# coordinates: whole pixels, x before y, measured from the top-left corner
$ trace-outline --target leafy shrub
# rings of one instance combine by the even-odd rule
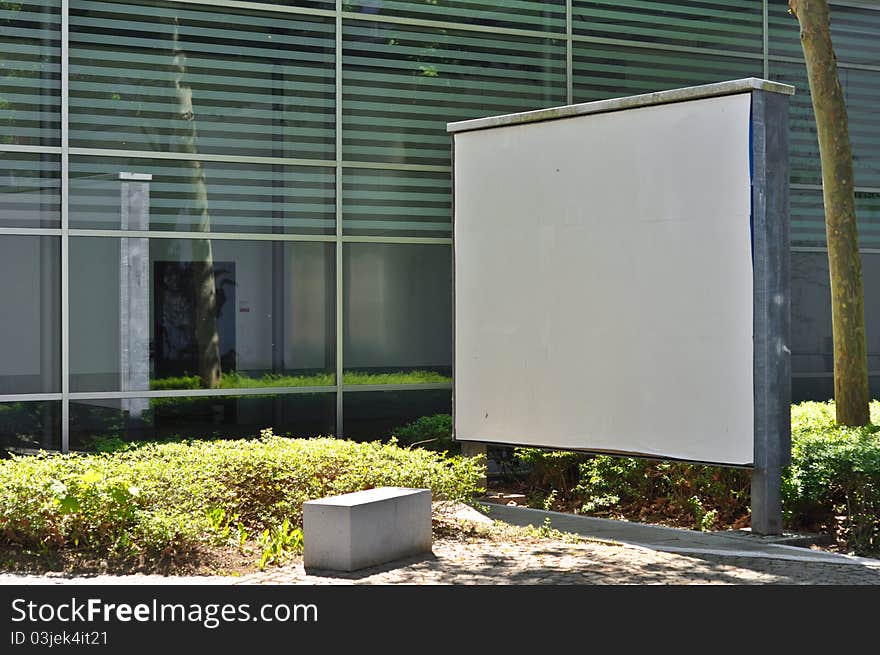
[[[437,414],[422,417],[406,425],[395,428],[391,434],[403,445],[413,447],[419,447],[441,452],[460,452],[460,445],[453,440],[452,432],[453,428],[452,416],[448,414]]]
[[[303,534],[301,529],[292,527],[286,517],[280,526],[270,529],[265,529],[259,540],[261,551],[261,555],[258,566],[262,571],[268,563],[282,563],[288,555],[301,551],[303,546]]]
[[[880,425],[880,402],[873,401],[870,408],[873,425],[860,428],[849,428],[836,425],[834,403],[809,402],[794,406],[792,410],[792,462],[783,481],[783,502],[787,521],[793,525],[839,531],[850,550],[863,553],[880,551]]]
[[[513,454],[519,464],[529,470],[529,492],[544,508],[549,509],[555,500],[565,501],[570,499],[575,491],[580,479],[579,466],[589,460],[589,456],[582,454],[564,451],[547,451],[535,448],[516,448]],[[544,495],[545,490],[549,490],[548,494]]]
[[[85,455],[43,454],[0,461],[0,544],[44,551],[74,547],[102,556],[122,558],[172,559],[210,541],[216,533],[226,534],[231,524],[238,534],[268,534],[266,548],[275,544],[271,560],[295,542],[292,530],[301,524],[303,501],[385,485],[430,488],[436,499],[468,501],[485,469],[481,461],[444,457],[428,451],[403,449],[395,444],[361,443],[325,438],[305,440],[280,438],[266,430],[258,440],[199,441],[153,444],[116,452]]]
[[[588,456],[535,449],[516,449],[516,456],[531,469],[527,484],[545,489],[546,497],[560,508],[588,513],[660,516],[682,520],[686,518],[695,529],[709,530],[720,524],[734,525],[749,517],[750,475],[748,470],[723,467],[610,456]],[[847,428],[836,425],[834,402],[806,402],[792,406],[792,464],[784,472],[782,481],[783,507],[786,523],[789,527],[835,531],[848,548],[860,553],[880,552],[880,401],[873,401],[870,406],[873,425],[862,428]],[[570,488],[572,462],[578,462],[577,483],[569,494],[552,492]]]
[[[635,505],[649,513],[663,513],[678,517],[689,516],[695,529],[710,529],[718,518],[731,523],[748,512],[750,481],[748,470],[675,462],[604,456],[597,456],[580,465],[580,480],[576,492],[583,499],[582,512],[607,510],[619,505],[628,506]]]

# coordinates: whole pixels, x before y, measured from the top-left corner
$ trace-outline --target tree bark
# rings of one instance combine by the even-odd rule
[[[855,209],[853,165],[846,108],[830,34],[830,12],[828,0],[789,0],[790,11],[798,20],[817,129],[822,173],[824,206],[831,289],[832,327],[834,350],[834,382],[837,422],[842,425],[860,426],[869,424],[869,399],[864,312],[864,298]]]
[[[217,321],[216,291],[211,241],[207,239],[199,239],[192,242],[194,280],[196,307],[196,341],[198,352],[198,370],[203,388],[216,388],[220,386],[221,376],[221,367]],[[179,45],[178,22],[175,17],[174,40],[174,84],[177,97],[177,117],[184,125],[181,141],[182,152],[193,155],[198,154],[197,132],[192,97],[192,90],[185,78],[186,70],[186,55]],[[211,227],[205,176],[199,160],[189,159],[191,196],[198,218],[196,231],[209,232]]]

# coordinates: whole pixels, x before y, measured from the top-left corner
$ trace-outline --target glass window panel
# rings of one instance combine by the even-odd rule
[[[826,242],[824,219],[824,210],[822,192],[818,191],[791,189],[790,194],[790,221],[791,229],[790,234],[791,244],[795,246],[824,246]]]
[[[855,190],[856,209],[859,237],[859,243],[862,248],[880,249],[880,191],[865,191]]]
[[[840,68],[839,75],[846,101],[850,135],[852,144],[855,181],[857,186],[870,187],[880,187],[880,129],[877,122],[877,108],[880,104],[880,72]],[[771,79],[794,85],[798,91],[790,100],[790,142],[791,182],[796,183],[821,184],[821,171],[814,115],[805,67],[801,64],[771,62]]]
[[[0,306],[2,310],[0,321],[0,394],[60,392],[60,241],[59,237],[0,235],[0,260],[7,275],[0,289]]]
[[[450,162],[450,142],[446,122],[559,105],[565,102],[565,47],[562,41],[467,32],[436,28],[421,28],[357,20],[344,22],[343,157],[348,160],[374,161],[448,166]]]
[[[72,237],[70,243],[71,273],[70,291],[71,391],[131,391],[171,389],[327,386],[335,384],[335,245],[326,243],[221,240]]]
[[[335,168],[157,159],[88,157],[71,157],[70,220],[73,228],[154,230],[272,233],[335,234]],[[142,177],[134,181],[128,173],[135,173]],[[139,195],[144,200],[133,201]]]
[[[792,305],[791,312],[793,397],[795,401],[810,399],[827,399],[833,396],[833,346],[829,280],[827,252],[793,252],[791,256],[791,275]],[[875,382],[880,382],[880,303],[870,301],[880,293],[880,255],[862,253],[863,280],[865,295],[866,342],[868,355],[868,369]],[[880,386],[872,385],[872,392],[876,397],[880,392]]]
[[[792,246],[826,246],[824,203],[821,190],[792,189],[791,194],[791,236]],[[860,246],[864,248],[880,248],[880,192],[856,190],[855,194],[859,239]]]
[[[423,416],[429,416],[437,414],[452,414],[452,399],[451,390],[434,390],[408,391],[391,391],[347,392],[343,395],[344,436],[349,439],[364,440],[386,439],[394,434],[395,428],[403,426]]]
[[[70,450],[95,451],[111,441],[129,442],[195,438],[257,438],[263,428],[272,428],[276,435],[300,437],[327,436],[335,431],[335,394],[280,394],[279,395],[106,399],[70,402]]]
[[[60,77],[61,35],[60,0],[32,0],[32,1],[0,3],[0,144],[56,146],[60,144]]]
[[[0,152],[0,227],[60,228],[60,160],[57,155],[32,153]]]
[[[350,243],[343,246],[344,384],[408,384],[450,382],[452,361],[451,258],[450,247],[443,245]]]
[[[502,0],[490,3],[479,0],[445,0],[441,2],[425,2],[425,0],[386,0],[378,2],[374,0],[355,0],[343,3],[343,10],[363,14],[404,17],[490,26],[551,32],[564,33],[566,28],[565,0]]]
[[[612,46],[575,42],[573,54],[573,86],[575,102],[585,102],[684,87],[752,76],[761,76],[762,64],[760,60],[617,46]]]
[[[792,380],[792,397],[794,402],[811,401],[827,401],[834,398],[834,389],[833,372],[824,374],[806,374],[794,376]],[[880,375],[868,375],[870,398],[880,398]]]
[[[451,207],[451,175],[447,173],[360,169],[346,169],[343,176],[343,229],[346,234],[366,236],[408,236],[448,238],[452,236]]]
[[[754,0],[702,0],[685,2],[665,0],[573,0],[573,32],[577,35],[619,39],[649,43],[659,43],[678,46],[703,47],[740,53],[762,53],[762,2]]]
[[[873,8],[848,6],[833,3],[831,7],[831,32],[836,57],[839,63],[865,64],[877,66],[880,59],[880,5]],[[788,12],[787,2],[776,2],[772,0],[768,3],[769,15],[769,51],[772,56],[784,56],[802,59],[803,53],[800,41],[798,20]]]
[[[60,415],[61,401],[27,401],[25,402],[0,402],[0,454],[4,451],[60,450]]]
[[[71,0],[70,103],[71,145],[82,147],[323,159],[334,159],[334,19],[159,2],[137,3]]]

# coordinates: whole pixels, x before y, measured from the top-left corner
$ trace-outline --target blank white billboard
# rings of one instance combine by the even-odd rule
[[[454,145],[455,431],[458,440],[631,454],[740,465],[754,462],[753,311],[754,300],[751,227],[750,92],[608,112],[456,132]]]

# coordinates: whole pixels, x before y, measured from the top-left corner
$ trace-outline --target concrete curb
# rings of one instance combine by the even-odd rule
[[[805,547],[769,542],[768,538],[727,532],[700,532],[679,528],[636,523],[562,513],[515,506],[502,505],[480,500],[481,504],[489,508],[487,516],[513,525],[541,527],[549,519],[550,528],[606,542],[613,542],[653,550],[678,554],[707,555],[737,558],[758,558],[834,564],[858,565],[880,570],[880,560],[843,554],[811,550]],[[780,539],[784,540],[791,538],[784,535]]]

